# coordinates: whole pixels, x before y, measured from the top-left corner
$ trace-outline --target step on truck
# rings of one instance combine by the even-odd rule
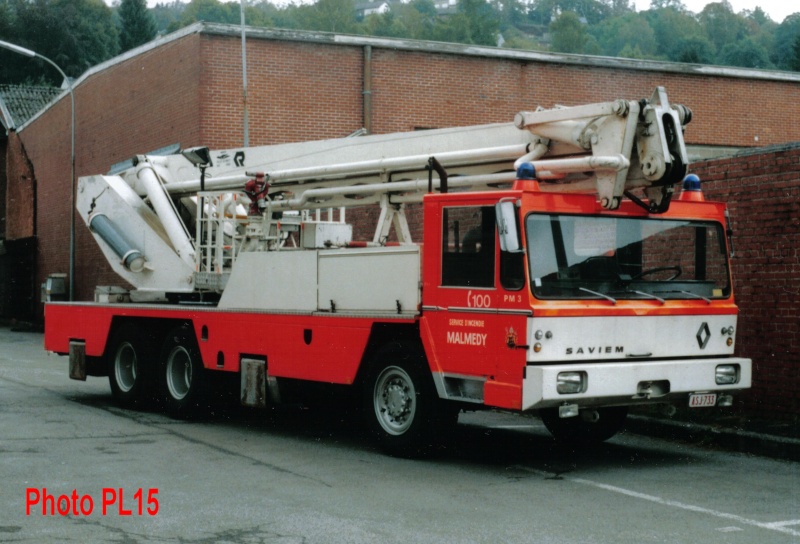
[[[191,416],[222,388],[232,387],[245,406],[262,407],[288,401],[300,390],[323,402],[325,386],[344,388],[357,396],[368,430],[390,454],[412,456],[426,453],[463,410],[493,409],[538,415],[557,439],[585,443],[606,440],[620,430],[630,407],[652,404],[709,408],[731,405],[734,393],[751,386],[751,360],[734,356],[737,320],[729,262],[732,235],[725,204],[705,200],[698,178],[690,173],[683,133],[692,111],[669,101],[664,88],[657,88],[650,98],[521,112],[509,123],[212,151],[198,146],[173,155],[141,155],[105,174],[80,178],[76,208],[121,282],[119,286],[97,286],[92,302],[52,302],[45,306],[45,349],[69,357],[69,377],[108,376],[113,397],[122,407],[153,404],[178,417]],[[374,221],[374,232],[357,241],[350,222]],[[683,190],[673,199],[674,186],[682,182]]]

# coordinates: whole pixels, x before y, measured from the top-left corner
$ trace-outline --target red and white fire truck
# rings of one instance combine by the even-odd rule
[[[682,132],[692,116],[689,108],[670,104],[662,87],[649,98],[518,113],[511,123],[214,151],[196,147],[171,156],[141,155],[114,173],[80,178],[76,208],[124,285],[97,287],[94,302],[47,303],[45,349],[69,356],[71,379],[108,375],[113,396],[123,406],[156,401],[174,416],[192,415],[216,389],[235,382],[243,405],[267,406],[315,384],[347,385],[358,397],[373,436],[391,453],[410,456],[425,451],[462,410],[489,408],[538,414],[555,437],[586,442],[608,439],[621,428],[629,407],[650,404],[708,407],[731,405],[733,393],[751,386],[751,360],[734,357],[737,314],[728,259],[731,235],[725,204],[705,201],[698,180],[690,174],[679,197],[672,198],[673,186],[687,176],[688,160]],[[356,241],[345,211],[372,205],[377,222],[372,240]],[[362,222],[370,213],[349,212]]]

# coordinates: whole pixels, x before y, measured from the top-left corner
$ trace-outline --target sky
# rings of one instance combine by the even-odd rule
[[[778,23],[783,22],[784,18],[789,15],[796,12],[800,12],[800,6],[797,5],[795,0],[728,0],[736,13],[746,10],[753,10],[758,6],[774,21]],[[682,0],[683,4],[693,13],[697,13],[701,12],[704,6],[710,2],[707,0]],[[634,0],[637,11],[642,11],[648,9],[650,5],[650,0]],[[148,6],[152,7],[160,2],[164,3],[171,0],[147,0]]]

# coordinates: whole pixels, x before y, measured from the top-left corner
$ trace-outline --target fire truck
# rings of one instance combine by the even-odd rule
[[[630,407],[652,404],[709,408],[731,405],[735,392],[751,387],[751,360],[734,356],[737,320],[729,262],[732,235],[726,205],[705,200],[698,178],[690,173],[683,133],[692,110],[670,102],[661,86],[648,98],[519,112],[512,123],[462,127],[213,151],[200,146],[169,155],[140,155],[106,175],[81,177],[75,205],[122,284],[97,287],[93,302],[52,302],[45,306],[45,349],[69,357],[69,377],[108,376],[113,397],[124,408],[155,404],[176,417],[192,416],[223,388],[231,388],[245,406],[263,407],[290,401],[303,392],[324,403],[323,385],[352,392],[371,435],[392,455],[413,456],[427,452],[464,410],[492,409],[538,415],[555,438],[584,444],[606,440],[621,430]],[[353,236],[368,222],[374,223],[360,241]],[[674,185],[684,182],[683,190],[673,199]]]

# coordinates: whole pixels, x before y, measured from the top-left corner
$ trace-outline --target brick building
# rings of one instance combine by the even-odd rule
[[[23,201],[25,210],[31,210],[30,202],[35,200],[33,177],[15,133],[17,128],[23,125],[59,95],[62,91],[49,87],[0,85],[0,124],[4,130],[0,132],[0,316],[14,315],[18,308],[32,308],[32,300],[36,298],[35,273],[36,241],[33,235],[33,214],[26,217],[19,215],[8,233],[6,227],[7,205],[16,210]],[[7,184],[9,177],[18,181],[9,188]]]
[[[738,149],[785,145],[774,150],[697,163],[692,169],[710,179],[709,192],[730,201],[739,243],[734,264],[742,312],[742,352],[756,358],[759,379],[751,402],[785,414],[799,414],[797,353],[800,264],[796,247],[798,229],[797,195],[799,148],[783,144],[800,141],[800,74],[510,50],[485,47],[280,30],[247,29],[249,146],[345,136],[363,127],[373,134],[511,120],[517,111],[558,104],[573,105],[623,98],[647,98],[657,85],[665,86],[672,101],[690,106],[695,116],[685,135],[695,158],[726,154]],[[140,153],[174,144],[220,148],[242,146],[244,135],[240,28],[200,22],[95,67],[75,82],[76,114],[76,171],[79,176],[107,172],[111,165]],[[68,271],[70,195],[70,103],[65,96],[8,136],[8,169],[30,166],[36,193],[7,207],[7,238],[36,237],[36,282],[40,284],[49,273]],[[91,300],[95,284],[119,284],[79,219],[75,247],[75,284],[77,300]],[[7,196],[25,191],[25,176],[9,175]],[[781,382],[781,399],[771,401],[773,386]],[[28,313],[40,315],[41,305],[33,299]]]

